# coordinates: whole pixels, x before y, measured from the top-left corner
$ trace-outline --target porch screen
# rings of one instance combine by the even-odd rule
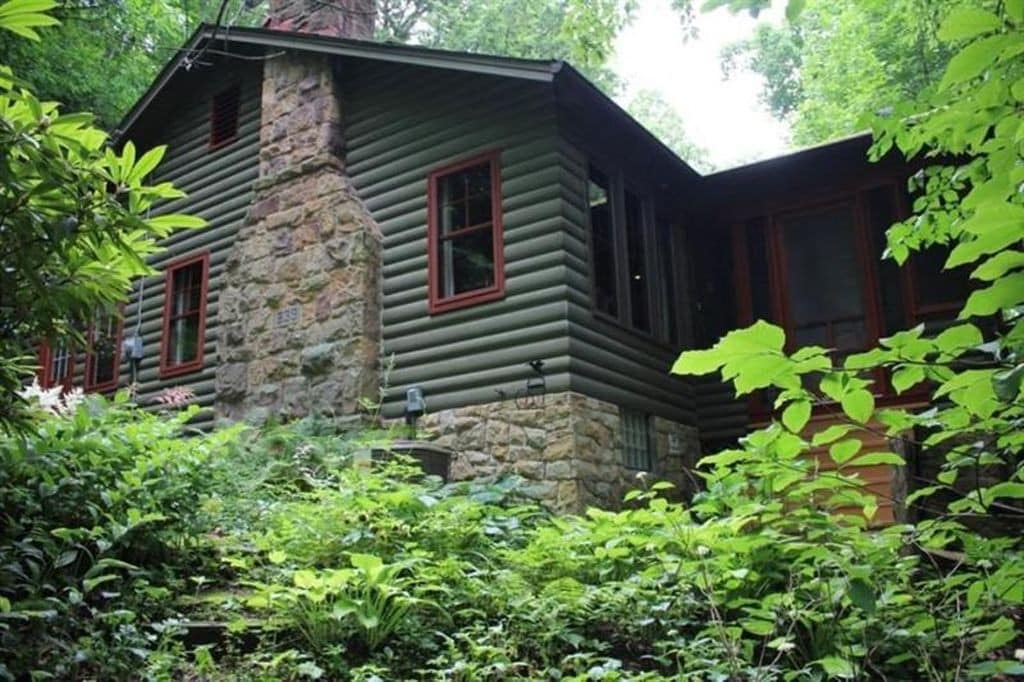
[[[786,308],[795,346],[820,345],[848,352],[863,349],[869,340],[865,311],[863,269],[860,263],[854,208],[851,204],[786,218],[782,222],[781,238],[783,248]]]

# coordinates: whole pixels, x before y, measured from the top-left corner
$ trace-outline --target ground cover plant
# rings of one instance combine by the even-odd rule
[[[1024,663],[1014,658],[1024,597],[1024,570],[1018,541],[959,533],[960,553],[954,560],[925,551],[927,529],[899,526],[868,532],[862,519],[829,512],[857,497],[856,481],[811,477],[796,437],[779,425],[750,437],[744,449],[708,457],[703,467],[707,490],[683,505],[664,483],[631,492],[625,509],[557,517],[519,495],[514,478],[445,485],[400,460],[368,462],[361,454],[388,434],[342,430],[324,418],[248,431],[240,427],[181,438],[191,412],[152,414],[126,402],[90,397],[38,417],[36,435],[0,440],[0,567],[0,674],[10,679],[453,679],[965,679],[1024,673]]]

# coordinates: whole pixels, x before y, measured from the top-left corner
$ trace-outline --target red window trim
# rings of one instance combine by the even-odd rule
[[[207,251],[199,254],[185,257],[169,264],[165,272],[165,281],[159,377],[163,379],[197,371],[203,367],[205,344],[206,317],[210,262],[210,253]],[[170,333],[173,275],[178,270],[193,265],[198,262],[202,262],[201,288],[198,328],[197,357],[191,361],[179,364],[172,364],[168,357]]]
[[[87,333],[89,350],[86,354],[85,373],[83,384],[85,392],[106,392],[117,388],[119,381],[121,360],[120,352],[123,336],[123,317],[119,308],[116,327],[114,346],[115,358],[112,379],[101,383],[91,383],[95,360],[95,354],[92,349],[95,339],[95,322],[90,323]]]
[[[45,341],[40,343],[38,348],[39,370],[37,374],[38,382],[41,388],[48,389],[53,388],[59,385],[63,390],[70,390],[74,383],[76,352],[69,352],[67,377],[64,381],[58,384],[49,381],[49,366],[52,359],[53,348]]]
[[[428,269],[428,310],[430,315],[464,308],[478,304],[503,298],[506,294],[504,266],[504,249],[500,161],[501,149],[494,149],[435,168],[428,174],[428,219],[427,223]],[[485,162],[490,163],[491,185],[492,237],[494,272],[494,282],[491,286],[446,297],[441,296],[436,277],[439,266],[439,250],[440,226],[438,222],[438,180],[444,176]],[[463,233],[473,230],[473,226],[457,231]]]
[[[226,146],[237,140],[241,111],[241,83],[235,83],[218,91],[211,96],[210,106],[208,150],[213,151]],[[236,114],[232,132],[228,136],[221,138],[216,137],[219,131],[218,118],[224,105],[220,100],[229,95],[234,97]]]

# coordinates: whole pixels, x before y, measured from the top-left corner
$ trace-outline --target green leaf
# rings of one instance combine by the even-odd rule
[[[1005,0],[1004,5],[1008,16],[1013,23],[1019,26],[1024,26],[1024,0]]]
[[[812,439],[812,445],[817,446],[832,443],[858,427],[847,424],[836,424],[828,427],[822,431],[815,433]]]
[[[153,227],[159,229],[171,229],[186,228],[193,229],[205,227],[207,223],[204,219],[198,217],[185,214],[166,214],[147,219],[147,223]]]
[[[315,572],[308,569],[297,570],[293,575],[293,584],[300,589],[309,589],[317,586],[320,582]]]
[[[870,453],[857,457],[848,463],[849,467],[880,465],[878,464],[888,464],[900,466],[904,465],[905,461],[903,457],[897,454],[889,452],[877,452]]]
[[[950,59],[942,79],[939,85],[940,90],[948,89],[952,86],[974,78],[980,75],[998,58],[1005,48],[1009,46],[1014,37],[1005,35],[996,35],[981,39],[968,45]]]
[[[1024,303],[1024,272],[1017,272],[1000,279],[987,288],[975,291],[970,295],[967,302],[958,316],[962,319],[974,316],[985,316],[994,314],[1003,310],[1013,308]]]
[[[972,324],[962,324],[947,329],[938,335],[935,341],[937,348],[942,352],[948,355],[958,355],[981,344],[983,340],[983,336],[976,326]]]
[[[848,595],[852,603],[866,613],[870,614],[875,612],[876,606],[876,597],[873,589],[867,582],[858,578],[849,581]]]
[[[714,349],[686,351],[680,354],[669,372],[674,374],[699,376],[709,374],[719,370],[724,363],[721,353]]]
[[[1012,270],[1024,267],[1024,252],[1010,250],[998,253],[978,266],[971,274],[972,278],[988,281],[992,281],[997,279]]]
[[[841,398],[840,403],[844,412],[852,419],[860,423],[866,423],[870,418],[874,410],[875,403],[873,395],[867,390],[863,389],[859,389],[845,394]]]
[[[834,444],[829,448],[829,453],[832,460],[841,465],[849,460],[861,450],[862,442],[857,439],[847,439]]]
[[[985,505],[987,506],[997,499],[1001,498],[1024,499],[1024,483],[1005,481],[996,484],[984,490],[982,496]]]
[[[111,581],[117,580],[121,577],[116,574],[106,574],[91,578],[87,578],[83,580],[83,592],[88,593],[97,587]]]
[[[785,409],[782,416],[782,421],[785,427],[792,432],[798,433],[802,430],[809,420],[811,413],[811,404],[809,400],[799,400],[790,403]]]
[[[828,675],[841,678],[853,678],[855,675],[855,669],[853,665],[850,661],[834,656],[828,656],[815,661],[821,666]]]
[[[985,33],[991,32],[999,28],[1002,24],[998,16],[990,12],[976,7],[962,6],[952,10],[940,26],[937,35],[938,39],[948,42],[969,39]]]
[[[991,627],[991,631],[977,644],[977,651],[983,654],[992,651],[1001,647],[1015,639],[1017,633],[1014,622],[1005,616],[1001,616]]]
[[[764,620],[749,620],[741,622],[742,628],[757,636],[766,636],[774,632],[775,626],[773,622]]]
[[[925,379],[924,368],[918,365],[906,365],[900,367],[893,372],[891,380],[892,386],[899,395],[921,382]]]
[[[788,21],[792,22],[796,21],[803,10],[807,0],[789,0],[786,6],[785,14]]]

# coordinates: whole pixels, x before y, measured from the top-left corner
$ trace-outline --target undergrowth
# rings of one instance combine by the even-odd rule
[[[867,530],[852,518],[830,515],[820,489],[811,493],[794,485],[784,432],[770,429],[748,442],[744,456],[710,457],[704,468],[707,489],[688,505],[667,501],[663,483],[631,493],[623,511],[590,510],[581,516],[553,516],[518,494],[515,478],[446,485],[395,459],[366,463],[354,455],[388,434],[343,431],[321,418],[257,430],[229,429],[180,437],[192,413],[154,415],[121,403],[88,398],[73,415],[40,417],[34,436],[1,439],[0,677],[69,679],[638,680],[673,679],[761,680],[986,678],[1024,673],[1017,658],[1024,585],[1019,539],[982,538],[952,524]]]

